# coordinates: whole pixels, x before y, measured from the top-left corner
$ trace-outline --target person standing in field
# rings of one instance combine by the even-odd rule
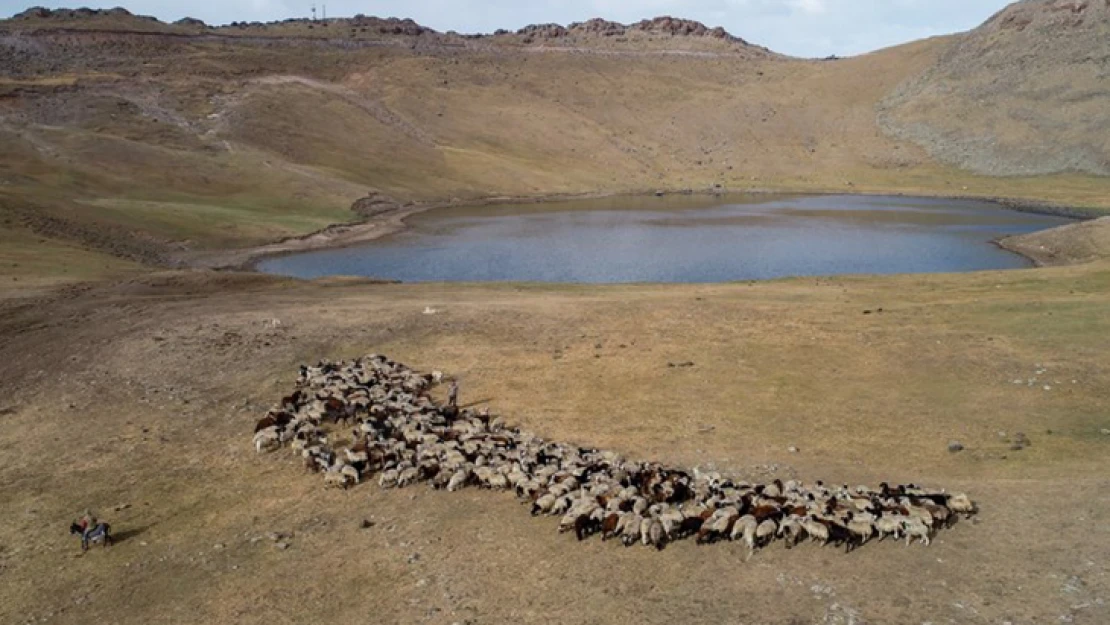
[[[458,392],[459,386],[457,380],[452,380],[452,382],[449,390],[448,405],[452,408],[457,408]]]

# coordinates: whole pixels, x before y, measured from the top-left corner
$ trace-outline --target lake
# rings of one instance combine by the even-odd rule
[[[336,275],[367,276],[413,282],[438,281],[520,281],[589,283],[666,282],[716,282],[813,275],[954,272],[1028,267],[1030,262],[991,243],[1000,236],[1026,233],[1069,223],[1069,219],[1014,211],[986,201],[869,196],[740,195],[720,196],[619,197],[551,203],[435,209],[410,217],[405,230],[358,247],[317,251],[265,259],[257,265],[261,271],[306,278]]]

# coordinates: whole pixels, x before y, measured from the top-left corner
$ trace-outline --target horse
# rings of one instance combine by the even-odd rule
[[[104,547],[110,546],[114,542],[110,534],[110,524],[101,522],[86,534],[77,523],[72,523],[70,529],[71,534],[81,537],[82,543],[82,552],[87,551],[90,543],[102,542]]]

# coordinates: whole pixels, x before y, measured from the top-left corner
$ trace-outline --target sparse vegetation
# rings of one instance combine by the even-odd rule
[[[1052,267],[952,275],[855,276],[712,285],[377,284],[357,279],[299,280],[163,266],[245,256],[228,252],[372,214],[384,231],[425,202],[709,188],[962,195],[1087,208],[1095,216],[1110,207],[1104,128],[1110,108],[1097,106],[1107,46],[1105,2],[1026,1],[970,35],[935,38],[836,62],[790,59],[689,22],[659,20],[638,28],[595,22],[477,38],[435,33],[408,21],[370,18],[212,27],[190,21],[169,25],[117,11],[32,10],[0,24],[0,488],[0,622],[101,623],[663,623],[1110,623],[1107,447],[1110,443],[1110,276],[1105,219],[1005,242]],[[373,350],[462,377],[462,406],[487,406],[543,436],[679,465],[709,467],[761,481],[820,475],[855,485],[876,476],[973,493],[981,514],[919,550],[886,541],[847,556],[814,547],[763,551],[746,563],[740,544],[705,550],[686,540],[661,553],[618,547],[537,530],[510,498],[469,490],[431,495],[422,489],[328,491],[291,455],[257,456],[247,440],[252,425],[289,386],[296,363],[356,357]],[[111,524],[115,546],[82,555],[66,527],[86,507]]]

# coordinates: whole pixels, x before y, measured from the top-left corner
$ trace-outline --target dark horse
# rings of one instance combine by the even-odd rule
[[[77,523],[72,523],[70,529],[71,534],[81,537],[82,541],[82,551],[87,551],[90,543],[102,541],[104,548],[114,543],[110,533],[110,525],[106,523],[100,523],[86,534]]]

